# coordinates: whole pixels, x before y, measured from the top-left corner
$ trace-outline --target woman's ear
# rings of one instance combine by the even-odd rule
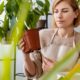
[[[75,12],[75,16],[73,17],[77,18],[79,14],[79,11],[77,9]]]

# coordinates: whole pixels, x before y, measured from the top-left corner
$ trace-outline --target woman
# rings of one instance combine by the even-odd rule
[[[40,40],[41,50],[39,51],[35,51],[27,54],[24,54],[24,64],[25,72],[27,76],[33,79],[33,77],[38,77],[36,78],[40,77],[43,72],[45,73],[46,72],[50,70],[55,64],[57,62],[62,59],[65,54],[66,56],[66,52],[72,48],[75,47],[78,42],[80,42],[80,34],[78,32],[74,31],[74,27],[75,27],[79,26],[80,20],[80,13],[79,8],[77,4],[76,0],[54,0],[53,7],[52,6],[53,13],[53,17],[54,21],[53,22],[56,28],[52,29],[45,29],[40,31]],[[76,52],[73,56],[69,62],[68,66],[64,67],[63,71],[66,70],[70,70],[76,63],[79,57],[79,52]],[[22,49],[24,53],[25,53],[24,41],[22,40],[21,39],[20,46]]]

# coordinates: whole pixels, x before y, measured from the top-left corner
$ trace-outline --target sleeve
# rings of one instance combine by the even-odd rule
[[[27,70],[26,71],[24,67],[24,72],[26,76],[28,79],[32,79],[39,78],[42,74],[43,73],[42,66],[42,59],[40,51],[38,50],[39,51],[35,51],[31,53],[30,52],[30,57],[31,59],[34,63],[36,67],[36,74],[33,76],[29,74]]]

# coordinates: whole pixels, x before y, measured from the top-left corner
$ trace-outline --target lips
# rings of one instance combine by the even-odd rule
[[[63,23],[65,21],[57,21],[57,23]]]
[[[59,20],[61,21],[56,21],[59,22],[65,22],[63,21]]]

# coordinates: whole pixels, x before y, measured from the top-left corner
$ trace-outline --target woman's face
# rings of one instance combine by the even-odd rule
[[[77,16],[75,12],[74,12],[72,8],[66,1],[63,1],[61,2],[56,6],[54,10],[54,14],[52,15],[54,15],[54,19],[57,26],[57,27],[61,28],[65,28],[72,27],[73,26],[73,22],[74,20]]]

